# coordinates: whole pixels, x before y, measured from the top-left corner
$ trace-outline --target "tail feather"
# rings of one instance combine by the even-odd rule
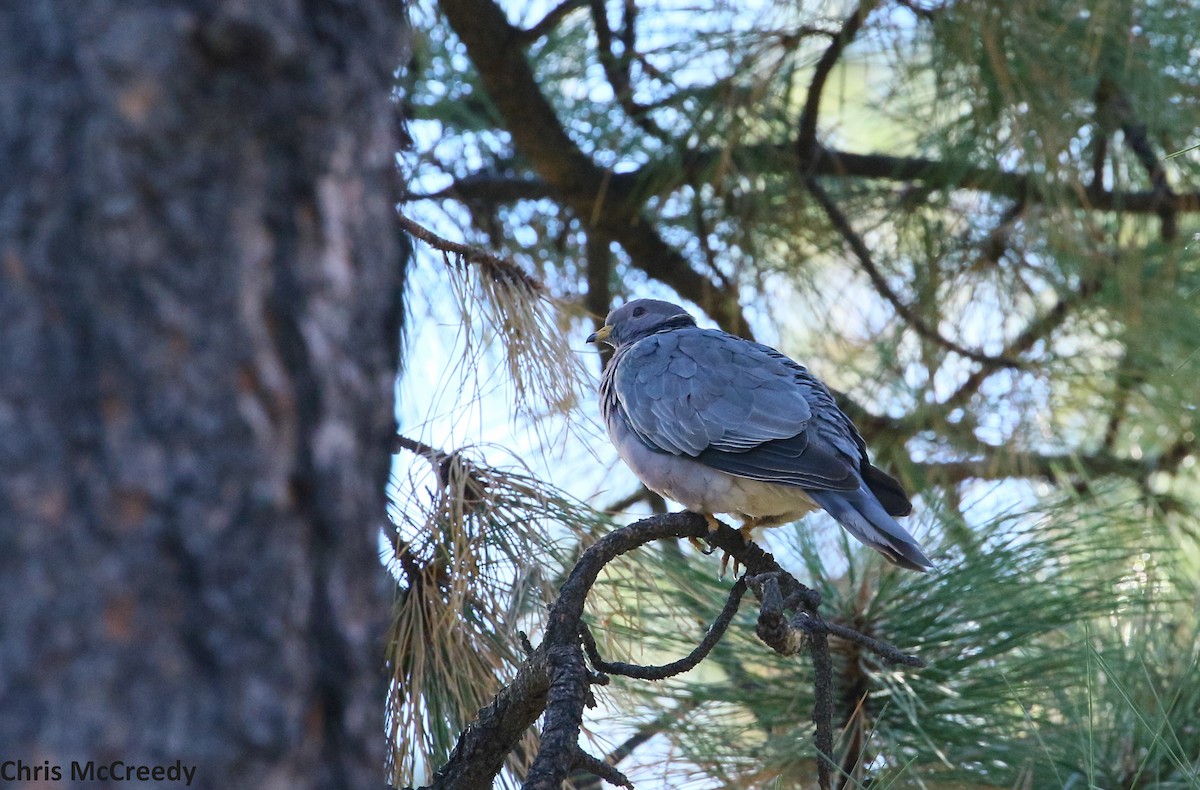
[[[933,566],[911,534],[894,520],[864,482],[857,491],[811,490],[805,491],[813,501],[828,512],[859,541],[884,555],[890,562],[912,570],[924,572]]]
[[[912,504],[900,483],[894,478],[868,462],[863,462],[860,471],[864,482],[891,516],[908,516],[912,510]]]

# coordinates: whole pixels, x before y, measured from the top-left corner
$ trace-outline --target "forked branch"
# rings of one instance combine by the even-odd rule
[[[657,680],[683,672],[700,663],[729,627],[748,586],[762,602],[758,634],[770,647],[788,656],[807,640],[816,670],[814,716],[821,788],[830,788],[833,694],[827,639],[830,635],[854,641],[892,663],[920,667],[922,661],[845,627],[826,623],[819,615],[820,596],[782,569],[770,555],[726,525],[710,536],[704,518],[688,512],[651,517],[610,533],[589,548],[573,568],[550,611],[545,635],[509,683],[462,734],[447,763],[437,772],[430,788],[441,790],[489,786],[526,729],[544,714],[540,746],[524,785],[527,790],[558,790],[573,771],[588,771],[624,787],[632,784],[609,762],[601,762],[585,753],[578,744],[584,708],[593,703],[591,686],[608,682],[608,673]],[[605,565],[619,556],[657,540],[680,538],[708,539],[712,546],[729,554],[746,568],[746,576],[734,584],[722,611],[697,648],[688,657],[661,667],[647,667],[603,660],[583,619],[585,599]]]

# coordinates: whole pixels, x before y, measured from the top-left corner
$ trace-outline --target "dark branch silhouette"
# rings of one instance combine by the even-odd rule
[[[867,246],[832,198],[814,177],[806,177],[805,186],[824,211],[832,226],[843,238],[859,262],[860,266],[870,279],[875,289],[892,307],[905,323],[922,337],[944,348],[981,364],[989,371],[1001,368],[1020,367],[1021,361],[1014,358],[1005,356],[993,356],[961,345],[943,335],[893,290],[876,264]]]
[[[518,264],[511,260],[499,257],[477,247],[448,240],[407,217],[397,214],[397,221],[408,234],[422,241],[445,254],[455,256],[466,263],[484,266],[490,275],[508,282],[520,284],[534,293],[543,293],[545,288],[541,281],[525,272]]]
[[[810,81],[805,103],[798,124],[798,132],[796,149],[800,159],[811,159],[810,154],[817,146],[817,125],[821,99],[826,81],[845,49],[855,37],[865,22],[867,17],[878,4],[877,0],[868,0],[859,4],[843,22],[840,32],[836,34],[816,65],[813,76]]]
[[[480,80],[511,133],[514,143],[552,193],[571,209],[585,226],[609,242],[620,243],[634,266],[672,286],[680,296],[700,306],[726,330],[749,337],[750,328],[740,310],[737,291],[722,287],[695,270],[687,258],[660,235],[642,203],[609,191],[615,175],[599,166],[574,143],[540,88],[521,47],[523,33],[509,22],[503,10],[490,0],[444,0],[438,5],[463,43],[480,76]]]
[[[1200,192],[1175,192],[1165,195],[1153,190],[1127,191],[1106,189],[1094,182],[1081,189],[1067,189],[1041,184],[1035,174],[976,165],[967,161],[857,153],[819,146],[804,159],[798,157],[794,142],[748,144],[730,148],[689,151],[678,159],[666,158],[654,161],[629,172],[613,174],[606,184],[607,199],[618,202],[666,195],[691,182],[709,183],[717,162],[725,158],[744,174],[790,173],[800,169],[807,175],[874,180],[909,185],[916,181],[928,189],[969,190],[1030,205],[1045,204],[1103,212],[1118,211],[1125,214],[1157,214],[1165,207],[1178,213],[1200,213]],[[465,176],[437,192],[409,194],[409,199],[452,199],[502,204],[551,196],[551,186],[539,178],[502,176],[488,171]]]

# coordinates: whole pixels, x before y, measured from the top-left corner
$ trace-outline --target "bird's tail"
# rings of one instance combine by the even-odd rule
[[[829,513],[859,541],[883,554],[890,562],[909,569],[923,572],[934,566],[909,532],[902,527],[885,509],[864,483],[856,491],[818,490],[805,490],[809,497]]]

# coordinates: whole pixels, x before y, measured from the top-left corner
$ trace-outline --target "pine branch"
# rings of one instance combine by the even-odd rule
[[[600,168],[573,142],[540,89],[520,45],[522,37],[492,0],[442,0],[439,7],[465,46],[487,92],[505,122],[517,149],[526,157],[550,191],[576,214],[588,228],[624,248],[634,266],[671,287],[682,297],[697,304],[726,330],[747,337],[751,331],[740,310],[737,291],[725,290],[696,271],[686,257],[662,238],[640,202],[627,200],[609,190],[615,175]]]
[[[1165,171],[1149,139],[1146,124],[1137,118],[1127,92],[1110,76],[1102,76],[1098,83],[1095,96],[1097,116],[1101,126],[1106,132],[1108,127],[1118,126],[1124,134],[1124,141],[1146,171],[1152,187],[1152,193],[1158,197],[1158,205],[1156,209],[1161,221],[1161,238],[1165,243],[1174,240],[1178,234],[1177,212],[1173,205],[1175,196],[1167,180]]]
[[[588,232],[585,239],[586,293],[584,297],[584,306],[588,313],[596,322],[596,329],[600,328],[612,304],[611,282],[612,276],[612,257],[607,241],[594,232]],[[601,373],[613,354],[611,347],[605,344],[599,344],[598,353]]]
[[[585,6],[587,0],[564,0],[546,13],[544,17],[532,26],[519,32],[519,39],[522,45],[528,46],[546,36],[572,12]]]
[[[840,234],[859,262],[860,266],[870,279],[875,289],[893,308],[906,324],[921,336],[945,349],[982,364],[986,370],[1020,367],[1022,361],[1010,356],[994,356],[962,346],[943,335],[910,306],[906,304],[891,287],[875,263],[869,249],[831,197],[813,177],[805,177],[805,186],[825,212],[832,226]]]
[[[1200,213],[1200,191],[1174,193],[1167,198],[1154,191],[1107,190],[1098,182],[1076,188],[1042,186],[1032,174],[975,165],[964,161],[856,153],[818,146],[806,161],[797,157],[794,142],[752,144],[728,148],[688,151],[677,158],[661,158],[629,172],[613,174],[606,184],[606,200],[621,204],[667,195],[696,179],[698,183],[712,183],[704,175],[717,172],[716,164],[726,158],[744,174],[778,174],[801,171],[807,175],[894,182],[906,186],[918,182],[930,189],[974,191],[1002,199],[1022,201],[1027,205],[1050,205],[1092,211],[1132,214],[1156,214],[1165,206],[1179,213]],[[553,194],[552,186],[539,178],[501,176],[486,171],[460,178],[451,185],[435,192],[410,194],[409,199],[452,199],[501,203],[546,198]]]
[[[474,246],[451,241],[437,234],[413,220],[398,213],[397,219],[402,228],[411,235],[445,254],[455,255],[465,262],[481,265],[490,275],[507,283],[521,285],[531,292],[539,294],[545,292],[545,287],[539,280],[526,273],[519,265],[509,259],[501,258]]]
[[[644,131],[661,140],[667,140],[668,136],[649,115],[649,108],[640,105],[634,100],[630,63],[635,52],[634,32],[636,7],[632,2],[625,5],[626,17],[624,21],[621,39],[623,53],[619,58],[613,50],[614,35],[608,20],[606,0],[590,0],[591,15],[597,38],[598,54],[602,69],[618,104],[635,124]]]
[[[575,771],[584,771],[608,782],[613,785],[627,788],[633,790],[634,786],[630,780],[611,763],[597,758],[585,752],[581,749],[577,749],[572,766]],[[584,784],[574,783],[575,790],[584,790]]]
[[[646,666],[622,662],[608,662],[601,658],[594,637],[586,624],[582,622],[581,635],[585,651],[593,667],[599,672],[646,680],[662,680],[689,671],[703,661],[723,636],[736,613],[747,586],[743,580],[739,578],[732,587],[723,610],[710,627],[701,642],[688,656],[665,665],[657,666]]]
[[[1179,440],[1159,455],[1138,460],[1120,456],[1105,449],[1085,454],[1047,454],[1012,451],[1004,448],[988,448],[985,454],[966,460],[913,463],[910,468],[912,473],[925,481],[949,485],[971,479],[992,480],[1019,478],[1042,479],[1052,483],[1070,480],[1074,484],[1106,477],[1118,477],[1139,481],[1144,480],[1154,472],[1176,473],[1184,459],[1197,450],[1200,442]]]
[[[814,73],[809,85],[804,106],[798,124],[798,133],[796,143],[796,151],[802,161],[814,158],[810,155],[817,149],[817,123],[821,99],[826,81],[844,50],[853,40],[871,12],[878,4],[878,0],[866,0],[858,5],[852,13],[843,21],[840,31],[833,39],[814,68]]]
[[[1074,310],[1100,292],[1103,282],[1098,276],[1083,281],[1076,290],[1058,298],[1053,306],[1040,316],[1033,318],[1026,326],[1001,352],[999,358],[1012,358],[1028,351],[1039,341],[1046,338],[1065,321]],[[985,364],[972,372],[957,389],[936,406],[942,414],[965,405],[991,375],[1000,368]]]
[[[601,764],[583,754],[577,742],[584,708],[590,697],[590,684],[606,682],[607,677],[588,675],[583,644],[591,642],[582,618],[586,597],[606,564],[617,557],[656,540],[703,537],[747,567],[747,580],[736,583],[722,612],[693,656],[696,664],[727,629],[748,582],[757,592],[763,608],[757,633],[769,645],[786,655],[796,629],[804,629],[814,643],[823,644],[827,635],[849,636],[850,629],[833,630],[818,624],[820,597],[778,566],[773,557],[724,524],[711,535],[706,521],[695,513],[678,513],[651,517],[608,534],[587,549],[572,570],[550,610],[544,639],[523,663],[516,676],[463,732],[447,763],[437,772],[429,789],[448,790],[489,786],[526,729],[544,714],[545,720],[538,753],[523,786],[528,789],[557,790],[573,769],[582,765],[602,772]],[[824,656],[813,654],[818,676],[814,716],[819,720],[817,748],[825,756],[832,750],[832,693],[826,645]],[[592,643],[586,648],[594,663],[606,671],[624,670],[635,665],[603,662]],[[787,611],[804,610],[796,625],[778,623]],[[821,771],[821,788],[830,788],[828,767]],[[775,633],[764,632],[763,622],[774,622]],[[920,666],[918,659],[906,656],[907,665]],[[685,671],[676,661],[670,672]],[[774,638],[776,633],[784,634],[783,643]]]
[[[683,701],[676,707],[667,711],[640,727],[624,741],[605,755],[603,764],[614,767],[633,754],[638,748],[666,730],[671,724],[680,720],[699,706],[697,701],[689,699]],[[601,774],[595,770],[585,769],[592,775],[582,775],[578,773],[572,775],[571,780],[576,790],[601,790]]]

